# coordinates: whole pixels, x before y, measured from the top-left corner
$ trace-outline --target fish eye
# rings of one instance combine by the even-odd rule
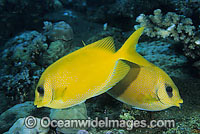
[[[169,97],[171,98],[173,95],[172,91],[173,91],[172,87],[170,86],[166,86],[166,91]]]
[[[40,94],[40,95],[44,95],[44,88],[42,87],[38,87],[37,90]]]

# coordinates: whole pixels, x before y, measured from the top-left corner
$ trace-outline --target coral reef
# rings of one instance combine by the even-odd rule
[[[46,50],[48,46],[45,42],[46,42],[46,37],[40,33],[36,31],[31,31],[29,32],[25,32],[20,35],[15,37],[9,41],[5,44],[8,48],[3,51],[3,55],[2,58],[4,59],[8,59],[8,57],[10,61],[21,62],[29,62],[33,61],[36,56],[40,54],[37,54],[41,51],[45,51]]]
[[[147,36],[161,38],[166,38],[170,37],[170,38],[174,39],[174,41],[180,42],[184,44],[184,49],[183,49],[186,56],[194,60],[198,60],[200,57],[200,47],[199,43],[200,41],[198,28],[194,27],[191,19],[186,17],[182,15],[179,15],[173,12],[168,12],[168,13],[164,15],[162,14],[160,9],[156,9],[158,10],[154,10],[154,15],[149,15],[149,16],[142,14],[139,15],[136,20],[136,21],[141,24],[135,26],[136,29],[141,26],[147,27],[146,28],[144,31],[144,32]]]
[[[169,129],[165,132],[162,133],[164,134],[169,134],[180,133],[184,132],[185,133],[195,133],[193,134],[198,133],[200,132],[200,116],[196,115],[192,115],[194,116],[191,116],[185,119],[182,119],[185,121],[182,123],[177,123],[175,128],[171,128]]]
[[[83,129],[50,128],[49,134],[62,133],[71,133],[86,134],[90,133],[97,134],[110,134],[114,133],[119,134],[139,133],[137,134],[150,133],[161,133],[165,134],[172,133],[200,133],[199,100],[200,100],[199,79],[190,79],[189,74],[184,67],[188,59],[192,61],[188,66],[193,66],[200,70],[200,26],[199,16],[200,16],[199,0],[158,0],[154,1],[148,0],[104,0],[100,1],[88,0],[47,0],[43,1],[19,0],[0,0],[0,29],[1,27],[0,36],[0,51],[2,51],[0,58],[0,91],[1,104],[0,117],[0,134],[10,129],[8,133],[46,133],[47,129],[42,132],[37,129],[30,130],[25,128],[23,123],[26,116],[32,115],[36,117],[38,121],[41,117],[49,116],[53,119],[86,119],[86,117],[103,119],[108,118],[118,120],[122,119],[127,120],[131,119],[136,120],[160,120],[171,119],[175,120],[176,124],[175,128],[134,128],[128,131],[126,128],[80,128]],[[59,110],[51,110],[48,108],[36,108],[31,101],[25,102],[34,98],[34,90],[40,76],[46,67],[61,57],[72,51],[76,50],[82,47],[81,40],[88,44],[104,37],[109,36],[113,36],[117,49],[121,47],[124,42],[130,34],[130,30],[135,22],[135,18],[141,14],[137,19],[140,24],[145,26],[145,34],[151,37],[165,38],[159,41],[152,41],[142,42],[144,38],[142,37],[137,47],[137,51],[148,60],[166,71],[173,79],[179,89],[184,102],[180,110],[173,107],[163,111],[157,112],[149,112],[137,110],[112,98],[106,94],[94,97],[86,101],[86,108],[84,104],[67,109]],[[181,54],[174,50],[178,47],[183,50],[187,59]],[[159,8],[161,10],[155,10],[153,15],[149,15],[153,10]],[[11,108],[10,107],[17,103],[22,103]],[[17,36],[9,40],[5,45],[6,41],[13,36]],[[108,25],[104,30],[102,24]],[[78,45],[72,47],[72,43]],[[43,31],[41,29],[44,21]],[[72,39],[74,33],[76,38]],[[29,31],[35,29],[38,31]]]
[[[12,105],[14,104],[23,102],[27,100],[30,100],[30,98],[33,98],[34,91],[29,89],[34,89],[37,81],[38,81],[40,75],[43,71],[44,69],[40,68],[42,69],[37,70],[38,68],[35,64],[31,65],[30,64],[20,63],[17,67],[16,65],[16,70],[17,72],[10,74],[3,74],[0,78],[0,79],[2,82],[1,86],[0,84],[1,91],[2,89],[9,100],[11,100],[6,104]],[[14,72],[14,70],[12,67],[11,70],[12,68]],[[4,73],[6,72],[1,72]]]
[[[41,123],[41,119],[37,118],[35,118],[37,123],[37,125],[33,128],[27,128],[25,124],[25,118],[21,118],[17,120],[9,130],[10,131],[3,133],[6,134],[48,134],[49,129],[48,127],[46,128],[45,126],[45,128],[41,126],[40,121]]]
[[[49,133],[49,134],[60,133],[71,134],[75,134],[78,132],[81,134],[81,132],[87,132],[85,129],[87,128],[71,128],[69,125],[69,128],[65,127],[63,127],[51,128],[50,132],[48,128],[42,128],[40,125],[40,119],[43,117],[50,117],[51,120],[60,120],[58,119],[65,120],[72,120],[77,119],[81,120],[86,119],[88,118],[87,113],[87,111],[85,103],[80,104],[70,108],[63,109],[59,109],[41,108],[39,109],[35,107],[32,101],[27,101],[27,102],[20,104],[18,104],[12,107],[0,115],[0,119],[1,119],[0,123],[1,127],[0,133],[2,133],[6,131],[9,131],[6,134],[18,133],[23,134],[34,134],[39,133],[43,134],[47,133],[49,131]],[[29,116],[37,117],[36,118],[37,122],[37,126],[32,129],[27,128],[24,123],[24,118]]]
[[[41,74],[44,70],[44,68],[51,64],[55,61],[61,57],[65,55],[70,51],[72,43],[71,41],[73,38],[73,32],[70,26],[62,21],[54,24],[50,22],[45,22],[44,31],[45,32],[41,33],[34,31],[25,32],[8,41],[6,44],[7,49],[4,49],[0,58],[3,64],[2,65],[0,81],[4,82],[0,85],[1,90],[5,91],[6,95],[11,98],[10,104],[12,102],[16,104],[17,103],[23,102],[27,100],[33,100],[34,90],[29,89],[34,89]]]
[[[184,43],[188,43],[194,35],[194,33],[195,27],[191,25],[193,24],[191,19],[186,17],[182,15],[177,15],[176,13],[170,12],[169,12],[165,15],[162,14],[160,9],[156,9],[155,11],[154,9],[154,15],[151,15],[147,16],[143,14],[139,14],[141,15],[137,17],[136,21],[141,24],[138,26],[144,26],[146,28],[144,31],[144,32],[147,36],[152,37],[164,38],[171,37],[176,41],[183,41]],[[138,27],[137,24],[135,27],[137,28]]]
[[[41,65],[48,65],[52,63],[57,59],[63,56],[68,52],[71,47],[70,41],[73,39],[73,33],[72,29],[68,24],[63,21],[53,24],[50,22],[44,22],[44,33],[42,34],[36,31],[32,31],[23,33],[21,35],[17,36],[10,41],[9,41],[5,44],[10,48],[4,49],[2,59],[6,60],[9,58],[10,62],[14,61],[15,63],[20,62],[29,62],[33,61],[37,64]]]

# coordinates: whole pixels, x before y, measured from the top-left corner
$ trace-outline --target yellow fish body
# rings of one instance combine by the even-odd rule
[[[124,44],[120,50],[116,54],[112,37],[108,37],[86,46],[72,53],[65,56],[54,63],[47,68],[42,75],[39,81],[35,91],[35,99],[34,104],[38,107],[44,107],[42,106],[53,108],[66,108],[81,103],[87,99],[95,96],[105,92],[113,86],[123,78],[124,78],[130,69],[130,66],[123,60],[133,61],[132,56],[128,55],[133,51],[129,51],[137,42],[141,34],[142,34],[143,28],[141,28],[134,33],[135,39],[133,44]]]
[[[128,74],[118,83],[111,89],[108,92],[109,94],[118,100],[130,105],[138,109],[146,110],[151,111],[157,111],[162,110],[168,108],[172,106],[176,106],[180,107],[180,103],[184,103],[179,94],[179,93],[178,89],[172,80],[163,70],[149,62],[141,56],[138,56],[139,54],[135,51],[133,55],[137,55],[137,56],[133,62],[132,66]],[[126,42],[127,44],[127,42],[131,43],[132,39],[133,41],[134,36],[131,36]]]

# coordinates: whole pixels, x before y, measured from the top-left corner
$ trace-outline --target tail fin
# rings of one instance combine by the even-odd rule
[[[140,28],[133,33],[126,41],[123,46],[119,49],[117,53],[116,53],[119,58],[120,59],[127,60],[131,62],[135,63],[139,65],[147,65],[150,63],[146,60],[140,55],[136,52],[136,46],[138,42],[140,36],[141,36],[144,29],[144,27],[143,27],[141,28]]]

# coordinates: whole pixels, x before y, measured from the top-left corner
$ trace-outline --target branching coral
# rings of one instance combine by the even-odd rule
[[[174,41],[180,42],[184,44],[184,51],[186,56],[196,60],[198,60],[200,56],[200,39],[198,35],[198,31],[196,29],[193,25],[193,23],[191,19],[186,17],[182,15],[179,15],[173,12],[168,12],[167,14],[163,15],[160,9],[156,9],[158,10],[154,10],[154,15],[151,15],[147,16],[143,14],[139,14],[141,15],[137,17],[136,21],[140,23],[140,25],[136,25],[135,27],[136,29],[141,26],[143,26],[146,28],[145,31],[144,31],[147,36],[161,38],[166,38],[170,37],[170,38],[174,39]]]

